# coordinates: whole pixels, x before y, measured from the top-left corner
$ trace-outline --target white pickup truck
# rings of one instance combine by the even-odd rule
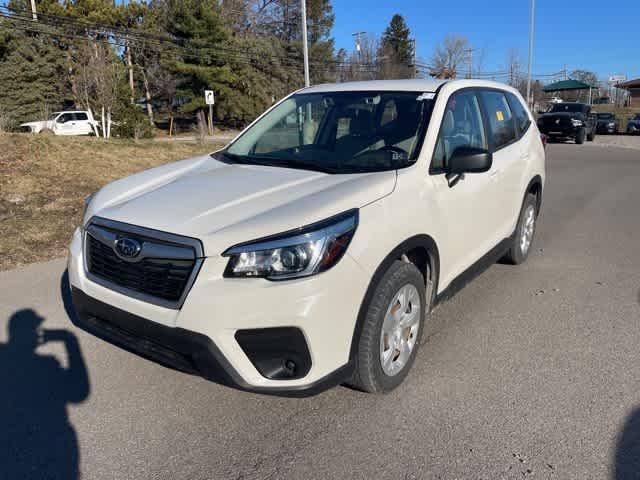
[[[86,135],[97,134],[97,130],[98,122],[95,121],[90,111],[66,111],[62,112],[55,112],[45,121],[39,121],[24,123],[19,126],[33,133],[51,133],[57,135]]]

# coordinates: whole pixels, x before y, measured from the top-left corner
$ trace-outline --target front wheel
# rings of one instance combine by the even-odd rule
[[[356,370],[353,377],[348,383],[358,389],[372,393],[387,393],[400,385],[408,373],[414,361],[422,333],[424,317],[427,312],[425,280],[421,273],[413,264],[401,261],[395,261],[380,280],[366,309],[364,324],[358,343],[356,358]]]
[[[534,237],[537,218],[537,199],[535,195],[531,194],[527,194],[520,215],[517,226],[511,241],[511,245],[504,259],[507,263],[515,265],[523,263],[527,259]]]
[[[577,132],[576,134],[575,141],[576,144],[583,144],[585,140],[586,134],[585,130],[582,128],[580,128]]]

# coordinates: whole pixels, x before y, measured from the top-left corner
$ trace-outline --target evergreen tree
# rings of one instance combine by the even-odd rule
[[[412,62],[413,54],[413,49],[412,42],[410,38],[410,30],[403,16],[395,14],[392,18],[390,23],[382,35],[381,46],[387,55],[392,55],[393,62],[402,65],[408,65]]]
[[[71,97],[65,69],[65,59],[62,51],[48,36],[16,29],[7,19],[0,19],[0,86],[0,107],[11,119],[14,124],[41,119],[70,101]]]

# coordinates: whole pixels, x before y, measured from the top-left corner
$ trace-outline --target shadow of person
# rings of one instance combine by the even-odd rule
[[[78,478],[79,451],[76,434],[68,418],[66,404],[81,402],[89,396],[90,390],[88,374],[77,339],[72,333],[66,330],[47,330],[42,328],[43,318],[31,309],[16,311],[8,320],[8,342],[0,345],[0,479],[58,479],[73,480]],[[60,342],[66,347],[68,367],[64,368],[54,356],[36,353],[36,348],[48,342]]]
[[[640,480],[640,408],[636,408],[627,419],[622,431],[618,437],[616,446],[614,471],[613,480]]]

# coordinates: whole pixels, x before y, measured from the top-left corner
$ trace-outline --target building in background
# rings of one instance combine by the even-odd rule
[[[636,79],[633,79],[616,85],[617,88],[621,88],[627,90],[629,93],[629,106],[632,107],[640,108],[640,78]]]

